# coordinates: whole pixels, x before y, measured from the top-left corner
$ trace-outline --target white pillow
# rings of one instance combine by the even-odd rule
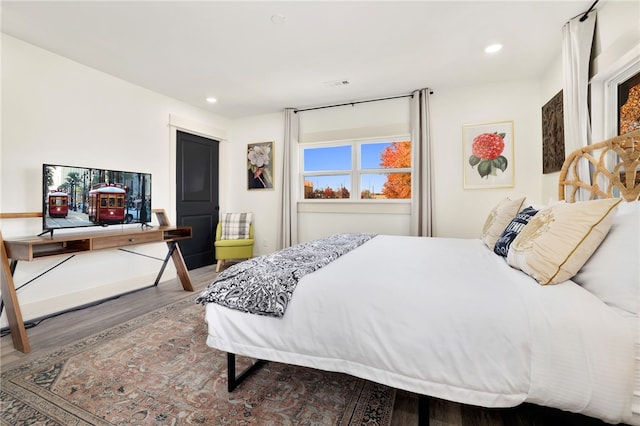
[[[496,242],[512,219],[518,214],[524,201],[525,197],[524,197],[513,200],[506,198],[500,201],[492,210],[485,221],[482,232],[482,241],[493,251]]]
[[[609,305],[617,307],[636,314],[640,314],[640,201],[622,202],[618,205],[618,210],[613,216],[612,226],[608,234],[599,247],[576,275],[573,280]]]
[[[572,278],[590,257],[607,235],[612,223],[612,213],[621,199],[602,199],[591,201],[557,204],[536,214],[512,242],[507,255],[507,261],[510,266],[521,270],[534,278],[542,285],[555,284]]]

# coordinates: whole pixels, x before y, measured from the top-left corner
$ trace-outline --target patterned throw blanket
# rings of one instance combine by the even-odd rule
[[[321,268],[337,258],[373,238],[376,234],[337,234],[321,239],[296,245],[271,254],[258,257],[233,265],[219,274],[215,281],[210,284],[196,300],[197,304],[216,303],[234,309],[255,314],[279,317],[283,316],[297,284],[302,277]]]

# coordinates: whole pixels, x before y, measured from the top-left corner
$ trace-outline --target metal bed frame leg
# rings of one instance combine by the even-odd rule
[[[236,371],[235,354],[231,353],[227,353],[228,384],[228,392],[233,392],[234,389],[239,385],[250,375],[267,362],[268,361],[262,360],[258,360],[237,375],[236,376]]]
[[[429,406],[430,398],[425,395],[419,395],[418,408],[418,426],[429,426]]]
[[[227,359],[228,387],[228,392],[232,392],[248,377],[263,365],[268,361],[258,359],[251,365],[237,375],[236,374],[236,357],[234,353],[227,352]],[[430,398],[425,395],[419,395],[418,406],[418,422],[419,426],[428,426],[430,421],[429,416],[429,408]]]

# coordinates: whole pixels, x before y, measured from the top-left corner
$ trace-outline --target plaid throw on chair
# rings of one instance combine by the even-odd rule
[[[222,240],[245,239],[249,238],[249,229],[252,219],[252,213],[225,213],[222,217],[222,233],[221,238]]]

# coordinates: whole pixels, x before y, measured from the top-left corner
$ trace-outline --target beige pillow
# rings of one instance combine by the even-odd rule
[[[524,203],[525,197],[524,197],[513,200],[506,198],[498,203],[489,214],[483,227],[482,234],[482,241],[493,251],[496,242],[512,219],[518,214],[523,203]]]
[[[612,225],[605,239],[594,253],[571,280],[580,285],[609,305],[624,309],[637,315],[640,311],[640,201],[628,202],[621,201],[612,216]]]
[[[620,201],[619,198],[559,204],[538,212],[529,222],[511,244],[507,257],[508,264],[515,268],[519,269],[536,279],[541,285],[554,284],[568,280],[576,274],[598,247],[607,234],[612,224],[612,212]]]

